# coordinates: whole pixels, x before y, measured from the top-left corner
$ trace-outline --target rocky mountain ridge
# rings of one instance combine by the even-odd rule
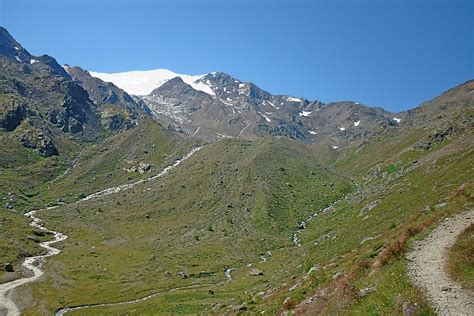
[[[196,89],[178,76],[162,83],[149,94],[140,97],[156,115],[159,121],[173,129],[186,134],[213,140],[232,137],[251,140],[268,135],[275,136],[284,136],[308,143],[326,142],[336,149],[358,140],[363,140],[393,128],[398,128],[405,113],[391,113],[379,108],[368,107],[355,102],[336,102],[325,104],[320,101],[313,101],[286,95],[273,95],[250,82],[243,82],[223,72],[216,72],[198,77],[194,83],[204,85],[212,89],[212,94]]]
[[[64,68],[57,63],[55,59],[47,55],[33,56],[14,39],[5,28],[0,28],[0,64],[2,71],[0,75],[0,128],[10,134],[6,135],[26,147],[34,149],[43,156],[58,155],[61,151],[61,146],[65,146],[69,143],[94,142],[105,132],[115,132],[129,128],[136,124],[136,119],[142,116],[152,116],[144,102],[136,101],[127,94],[113,85],[104,83],[98,79],[91,77],[85,72],[81,72],[79,68]]]

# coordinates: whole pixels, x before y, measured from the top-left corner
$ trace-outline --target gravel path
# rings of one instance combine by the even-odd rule
[[[467,292],[458,284],[451,279],[445,269],[449,248],[455,243],[457,236],[472,224],[474,224],[474,209],[447,219],[440,224],[437,228],[433,230],[429,236],[423,240],[415,243],[412,250],[406,256],[409,261],[408,266],[408,272],[409,276],[416,286],[419,287],[431,303],[433,307],[439,315],[454,315],[458,316],[467,315],[474,315],[474,297]]]

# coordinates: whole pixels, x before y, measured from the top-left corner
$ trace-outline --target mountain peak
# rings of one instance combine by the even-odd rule
[[[4,27],[0,27],[0,55],[2,55],[17,62],[24,63],[30,63],[31,57],[28,51],[21,46]]]
[[[168,81],[176,77],[180,77],[184,82],[191,86],[196,90],[202,91],[210,95],[214,95],[214,92],[209,84],[207,84],[199,80],[208,75],[199,75],[195,76],[176,73],[167,69],[155,69],[157,70],[137,71],[133,71],[117,73],[102,73],[89,71],[91,75],[107,82],[111,82],[128,93],[135,95],[148,95],[155,89],[159,87]]]

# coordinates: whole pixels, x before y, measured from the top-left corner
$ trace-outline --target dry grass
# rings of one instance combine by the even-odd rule
[[[447,267],[448,271],[452,277],[460,282],[464,286],[474,292],[474,225],[470,225],[463,233],[459,235],[456,242],[450,250],[449,261]]]

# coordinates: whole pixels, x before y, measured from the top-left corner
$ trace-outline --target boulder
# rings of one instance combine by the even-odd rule
[[[4,270],[7,272],[14,272],[14,268],[12,264],[10,263],[6,263],[4,266]]]
[[[252,267],[249,270],[249,274],[252,276],[260,276],[264,274],[263,271],[260,270],[256,268]]]

